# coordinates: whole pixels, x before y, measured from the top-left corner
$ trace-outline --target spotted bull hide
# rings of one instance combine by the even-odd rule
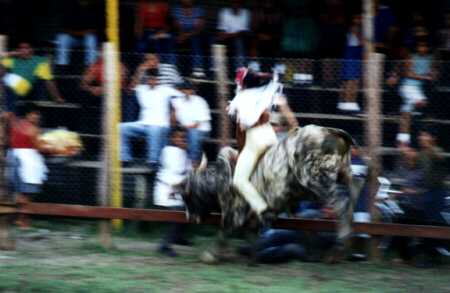
[[[271,209],[277,212],[289,212],[297,209],[299,200],[313,198],[324,204],[331,206],[339,216],[338,238],[342,239],[350,233],[350,224],[355,196],[350,195],[351,188],[350,149],[353,141],[349,134],[342,130],[311,125],[292,130],[288,136],[267,150],[258,163],[252,176],[251,181],[266,201]],[[203,169],[199,169],[189,174],[185,183],[183,196],[186,204],[188,217],[197,221],[203,220],[210,212],[217,211],[222,213],[222,223],[224,228],[232,230],[238,228],[244,227],[255,221],[256,217],[245,200],[232,186],[232,171],[237,151],[229,147],[225,147],[220,150],[217,160]]]

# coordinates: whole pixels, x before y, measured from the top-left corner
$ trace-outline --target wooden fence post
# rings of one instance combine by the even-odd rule
[[[226,54],[226,47],[223,45],[213,45],[213,53],[215,76],[217,87],[218,101],[217,105],[220,111],[219,118],[219,130],[218,134],[219,140],[219,148],[225,146],[229,144],[230,128],[230,122],[226,110],[229,93],[228,86],[227,61]]]
[[[102,133],[101,162],[101,167],[99,170],[99,177],[97,189],[98,191],[98,199],[97,201],[99,205],[106,207],[110,205],[109,196],[111,189],[109,171],[111,168],[109,158],[111,152],[110,148],[109,139],[111,135],[111,130],[110,126],[111,122],[110,115],[108,115],[109,103],[106,92],[102,102]],[[112,246],[111,231],[111,222],[107,220],[100,220],[99,225],[99,236],[100,244],[105,248],[109,248]],[[109,52],[107,43],[104,43],[102,52],[104,61],[103,66],[103,72],[106,74],[109,70],[108,66],[111,65],[105,61],[109,58],[108,54]]]
[[[382,124],[381,113],[382,115],[381,91],[383,76],[383,69],[384,55],[374,52],[373,37],[374,39],[374,28],[373,24],[374,14],[374,5],[373,0],[363,0],[364,21],[363,19],[365,53],[364,51],[364,63],[363,84],[365,96],[367,119],[365,125],[365,138],[367,149],[367,154],[370,158],[368,180],[369,204],[368,202],[369,211],[372,220],[375,219],[375,199],[378,188],[378,177],[382,169],[382,164],[380,154],[382,143]],[[370,254],[372,259],[379,260],[378,241],[373,240],[370,246]]]
[[[8,200],[7,197],[6,184],[4,176],[5,165],[6,133],[6,122],[3,116],[0,119],[0,203]],[[15,250],[15,241],[12,230],[11,220],[11,216],[7,215],[0,215],[0,249],[9,250]],[[5,100],[3,84],[0,81],[0,113],[1,115],[5,105]],[[6,51],[7,45],[7,37],[3,35],[0,35],[0,55]]]

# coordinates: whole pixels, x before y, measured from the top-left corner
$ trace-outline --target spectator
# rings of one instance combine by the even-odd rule
[[[184,204],[181,195],[176,192],[176,185],[180,184],[184,179],[187,173],[191,168],[191,164],[186,151],[186,131],[182,128],[176,128],[172,130],[171,139],[172,144],[167,146],[162,150],[161,161],[161,167],[157,173],[154,194],[154,204],[158,206],[173,210],[183,210]],[[172,244],[190,245],[189,241],[184,238],[184,232],[187,224],[171,223],[167,233],[163,239],[158,250],[162,254],[173,257],[177,256],[176,252],[171,247]]]
[[[369,194],[366,182],[369,170],[368,166],[361,153],[360,149],[356,147],[351,147],[351,165],[353,181],[353,185],[357,185],[359,192],[355,205],[353,216],[354,222],[360,222],[364,223],[371,222],[371,216],[369,212]],[[370,237],[370,235],[363,233],[354,234],[353,241],[353,247],[352,260],[367,260],[367,255],[368,244],[367,242]]]
[[[425,190],[424,195],[424,201],[425,215],[429,223],[442,223],[440,212],[444,206],[446,193],[444,180],[447,172],[443,155],[443,151],[437,144],[436,129],[429,127],[424,127],[419,131],[418,140],[420,150],[418,158],[418,165],[423,175],[422,187]]]
[[[361,74],[362,67],[361,63],[363,47],[362,48],[361,24],[361,15],[358,14],[353,16],[350,28],[347,34],[347,41],[344,56],[342,72],[341,71],[343,82],[340,100],[337,106],[337,109],[345,113],[356,113],[360,112],[360,107],[357,102],[357,97]]]
[[[14,17],[13,11],[12,0],[3,0],[5,1],[0,1],[0,34],[4,35],[8,35],[11,34],[13,28],[15,28],[14,23],[16,20]]]
[[[439,32],[440,45],[440,49],[443,50],[444,56],[445,59],[448,60],[450,55],[450,12],[447,12],[445,16],[445,22],[444,26]]]
[[[2,80],[5,85],[6,99],[6,113],[15,113],[17,100],[20,98],[30,99],[36,91],[36,82],[38,79],[44,81],[47,89],[56,102],[62,103],[64,100],[61,96],[53,80],[53,77],[49,60],[45,57],[38,56],[34,55],[34,50],[28,42],[20,42],[17,51],[5,53],[5,58],[1,59],[1,63],[0,67],[4,67],[3,72]]]
[[[167,1],[157,0],[141,0],[137,6],[135,29],[135,36],[138,41],[137,50],[140,53],[148,52],[149,49],[154,51],[162,57],[167,63],[175,64],[175,60],[173,54],[173,37],[171,34],[171,23],[169,11],[169,6]]]
[[[204,61],[202,45],[202,34],[204,29],[205,23],[204,17],[205,15],[204,11],[201,7],[195,6],[193,0],[181,0],[181,5],[174,8],[173,12],[173,16],[177,33],[176,42],[178,46],[182,46],[188,44],[190,45],[192,52],[192,67],[193,65],[192,75],[196,77],[205,77],[204,68]]]
[[[128,165],[132,159],[130,143],[130,137],[143,136],[147,138],[147,142],[148,162],[151,168],[157,168],[162,148],[167,144],[167,138],[170,128],[171,109],[170,104],[170,99],[175,96],[181,96],[180,92],[168,86],[158,84],[157,70],[150,70],[147,72],[148,78],[148,84],[138,85],[135,89],[137,98],[140,108],[139,120],[134,122],[128,122],[120,123],[121,147],[121,159],[124,165]]]
[[[74,0],[64,1],[63,10],[61,15],[62,21],[62,31],[56,37],[56,65],[66,65],[70,64],[70,51],[73,47],[82,45],[84,48],[84,61],[85,65],[89,65],[95,62],[97,55],[98,36],[101,26],[102,19],[104,19],[102,7],[92,0],[91,1],[85,0],[82,1]]]
[[[403,100],[403,103],[400,109],[400,131],[397,135],[397,141],[404,144],[410,144],[411,118],[412,113],[420,113],[428,103],[424,91],[425,82],[432,81],[434,77],[433,58],[429,51],[427,43],[423,42],[419,42],[417,45],[416,54],[411,55],[405,64],[404,75],[400,85],[399,92]]]
[[[89,95],[88,100],[88,104],[100,107],[104,96],[104,75],[103,77],[104,69],[103,57],[99,57],[96,62],[89,66],[83,74],[82,77],[80,87]],[[121,70],[121,85],[122,93],[121,91],[122,105],[122,121],[126,122],[136,120],[134,118],[137,111],[137,104],[134,97],[130,97],[127,93],[127,83],[128,71],[125,65],[121,62],[120,66]]]
[[[417,45],[418,42],[430,42],[430,34],[428,28],[427,28],[425,19],[421,12],[416,11],[412,13],[412,23],[409,24],[407,29],[406,29],[404,42],[408,48],[412,48]]]
[[[6,164],[6,177],[8,184],[8,188],[11,195],[17,195],[16,202],[21,205],[30,202],[34,196],[40,193],[43,183],[47,178],[47,168],[41,153],[52,153],[54,150],[48,145],[39,139],[40,131],[39,127],[40,113],[35,106],[30,105],[25,109],[23,119],[19,119],[14,117],[11,119],[10,142],[10,147],[7,153]],[[17,223],[20,228],[28,228],[30,223],[28,217],[22,214],[18,218]]]
[[[178,88],[183,94],[183,96],[173,100],[172,104],[175,111],[176,119],[183,127],[187,129],[188,153],[189,158],[193,164],[194,168],[198,166],[202,158],[203,144],[204,140],[207,138],[211,129],[211,116],[208,104],[203,98],[195,94],[192,84],[186,82],[178,86]]]
[[[129,88],[134,89],[138,84],[145,83],[146,75],[145,75],[148,70],[157,70],[158,76],[158,84],[161,85],[173,86],[182,82],[182,78],[179,73],[175,65],[171,64],[164,63],[160,63],[159,57],[154,54],[147,54],[144,62],[137,68],[135,73],[133,77]]]
[[[318,40],[319,33],[315,22],[309,13],[309,3],[305,2],[289,1],[286,9],[287,9],[283,24],[282,31],[281,47],[284,57],[295,58],[310,58],[314,55]]]
[[[379,194],[386,197],[377,206],[383,217],[383,221],[407,224],[424,224],[422,191],[421,187],[422,173],[418,166],[418,154],[416,150],[408,146],[400,146],[399,148],[401,157],[390,178],[401,192],[394,197],[387,194]],[[387,248],[391,248],[398,252],[400,257],[404,260],[411,260],[413,256],[412,245],[413,240],[411,238],[399,237],[385,237],[383,241],[383,247]]]
[[[217,41],[225,44],[234,50],[236,60],[235,65],[239,67],[244,65],[246,52],[246,45],[248,34],[250,33],[251,15],[249,10],[243,8],[243,0],[233,0],[231,3],[231,7],[227,8],[223,8],[219,11],[218,16],[217,31],[218,29]]]
[[[253,36],[250,57],[259,57],[270,58],[277,57],[277,53],[279,52],[279,48],[281,31],[281,14],[273,0],[265,0],[258,4],[257,7],[252,17],[252,28]],[[269,70],[269,68],[263,68],[263,70]],[[271,66],[270,63],[265,65]]]
[[[446,223],[441,213],[445,207],[445,200],[446,194],[444,180],[447,173],[442,150],[436,143],[435,129],[425,126],[419,131],[418,140],[420,150],[418,156],[414,151],[407,147],[403,147],[405,156],[409,159],[408,166],[409,169],[407,174],[403,173],[403,176],[408,175],[405,186],[403,190],[405,193],[397,197],[398,202],[404,213],[404,214],[396,220],[401,223],[412,224],[422,224],[441,225]],[[395,247],[400,247],[399,251],[404,259],[408,260],[415,256],[415,265],[419,267],[429,267],[434,264],[433,260],[438,256],[437,249],[442,245],[438,240],[430,239],[413,239],[400,239],[396,237],[393,243]]]
[[[400,146],[401,160],[394,170],[394,176],[398,178],[398,183],[401,191],[404,195],[409,197],[412,195],[419,195],[421,192],[420,186],[422,177],[422,173],[418,167],[418,155],[417,151],[409,146]]]
[[[321,58],[332,58],[334,59],[341,58],[345,42],[346,29],[345,18],[345,8],[343,2],[340,0],[326,0],[323,7],[320,10],[320,21],[319,49]]]
[[[383,4],[384,0],[378,0],[374,2],[375,10],[374,21],[374,33],[375,49],[379,52],[384,53],[388,53],[390,55],[393,43],[393,39],[398,29],[395,25],[395,18],[393,13],[389,6]]]
[[[270,123],[274,129],[278,138],[278,139],[282,139],[288,135],[288,131],[295,128],[299,126],[296,118],[294,114],[289,106],[287,99],[284,95],[281,95],[276,97],[274,104],[275,111],[272,112],[270,119]]]

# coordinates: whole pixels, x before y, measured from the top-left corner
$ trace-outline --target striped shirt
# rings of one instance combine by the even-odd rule
[[[158,79],[159,85],[161,85],[174,86],[183,82],[183,79],[177,69],[175,65],[163,63],[159,63],[158,74]],[[147,76],[148,75],[144,74],[141,79],[140,82],[142,84],[146,84],[147,80]]]

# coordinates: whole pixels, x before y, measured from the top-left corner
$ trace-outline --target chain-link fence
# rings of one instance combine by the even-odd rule
[[[86,64],[86,54],[82,51],[70,51],[68,65],[55,65],[56,53],[50,50],[35,50],[36,56],[46,57],[51,64],[53,80],[65,101],[61,103],[53,102],[45,80],[36,80],[30,94],[17,100],[18,109],[31,102],[36,103],[41,111],[41,127],[43,131],[63,127],[76,132],[82,137],[83,151],[74,157],[46,156],[46,162],[49,172],[42,192],[36,197],[36,201],[74,203],[96,205],[97,201],[102,143],[104,136],[101,126],[105,114],[102,109],[104,72],[100,51],[96,53],[99,59],[91,64]],[[347,130],[362,147],[366,146],[365,135],[365,126],[371,122],[368,112],[363,81],[363,64],[359,60],[264,58],[239,58],[228,56],[226,67],[227,100],[231,99],[235,91],[234,77],[236,68],[242,65],[265,72],[280,71],[288,104],[301,126],[312,123]],[[446,164],[450,137],[446,128],[450,126],[447,103],[449,66],[447,61],[419,58],[408,61],[385,61],[379,86],[381,97],[382,111],[381,115],[382,143],[379,150],[383,161],[384,174],[396,168],[395,162],[400,156],[399,133],[410,133],[409,145],[418,149],[417,134],[423,125],[431,126],[436,132],[438,144],[443,149]],[[151,54],[121,53],[121,101],[122,123],[139,120],[141,110],[136,95],[135,86],[148,82],[150,69],[157,68],[160,82],[173,86],[187,79],[194,85],[196,94],[203,97],[209,106],[211,114],[211,130],[204,144],[204,150],[210,160],[214,160],[220,145],[221,127],[224,123],[219,96],[217,69],[212,55],[194,56],[181,54],[157,56]],[[130,140],[130,150],[134,164],[123,167],[123,206],[145,207],[152,204],[153,182],[155,174],[148,165],[146,136]],[[423,71],[424,78],[413,77],[414,70]],[[230,143],[234,143],[234,134],[229,130]],[[401,129],[401,123],[409,123],[406,128]],[[405,112],[409,118],[405,121]]]

